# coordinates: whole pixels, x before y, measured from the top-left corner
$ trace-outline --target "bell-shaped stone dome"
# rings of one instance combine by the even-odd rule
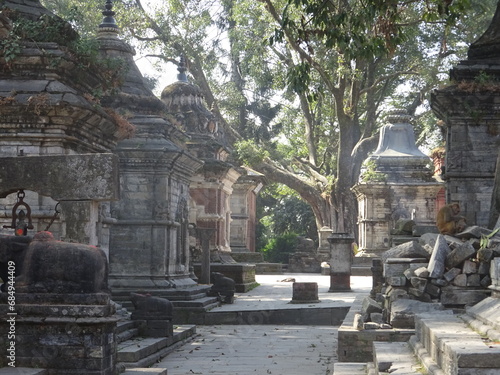
[[[410,124],[411,118],[405,111],[391,111],[386,118],[387,124],[381,128],[378,147],[372,155],[372,158],[391,157],[400,157],[421,158],[428,162],[429,157],[421,152],[416,145],[414,133],[412,125]]]
[[[377,149],[367,160],[375,163],[374,167],[374,171],[384,176],[383,180],[389,182],[397,182],[431,180],[432,176],[431,159],[418,149],[416,143],[412,125],[410,124],[411,118],[405,111],[398,110],[390,112],[386,118],[387,123],[381,128],[379,142]]]

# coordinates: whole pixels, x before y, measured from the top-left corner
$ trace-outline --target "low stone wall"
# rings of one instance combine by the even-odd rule
[[[231,256],[236,262],[241,263],[260,263],[264,261],[262,253],[256,252],[233,252],[235,251],[231,252]]]
[[[256,274],[283,274],[283,264],[279,263],[257,263],[256,266]]]
[[[245,293],[252,289],[256,286],[255,275],[255,271],[256,267],[252,264],[229,264],[211,263],[210,268],[210,272],[218,272],[229,278],[233,279],[235,282],[235,291],[238,293]],[[194,271],[197,277],[199,278],[201,274],[201,264],[194,264]]]
[[[373,361],[373,341],[392,342],[406,342],[414,333],[414,329],[387,329],[359,330],[354,327],[354,320],[356,313],[361,313],[363,299],[368,295],[358,295],[349,310],[342,324],[338,330],[338,349],[337,353],[339,362],[359,362],[364,363]]]
[[[220,325],[224,324],[233,325],[313,325],[337,326],[340,325],[350,307],[346,306],[338,306],[330,308],[297,308],[270,310],[246,311],[211,311],[201,314],[191,316],[190,324],[205,325]]]

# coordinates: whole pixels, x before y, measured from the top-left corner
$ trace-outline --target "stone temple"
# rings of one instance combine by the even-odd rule
[[[446,158],[440,179],[433,174],[432,161],[416,147],[410,116],[400,110],[387,114],[377,149],[366,161],[364,175],[352,189],[359,202],[360,258],[369,261],[373,287],[369,296],[361,294],[339,308],[322,308],[316,283],[294,282],[293,308],[272,309],[269,301],[265,309],[209,314],[223,303],[233,305],[235,295],[255,288],[257,255],[255,251],[256,197],[266,181],[265,176],[232,162],[230,145],[217,117],[206,106],[200,89],[188,81],[185,57],[179,57],[177,82],[164,88],[160,99],[152,93],[134,62],[134,49],[120,38],[111,0],[107,0],[97,33],[98,57],[81,56],[73,48],[80,38],[67,22],[50,13],[38,0],[4,0],[0,12],[0,37],[5,41],[0,61],[0,206],[2,229],[0,236],[0,276],[3,282],[0,298],[0,374],[13,374],[12,367],[28,375],[65,375],[166,374],[166,368],[151,367],[196,332],[195,324],[248,324],[282,324],[319,324],[338,326],[338,349],[334,375],[388,374],[489,375],[500,373],[499,329],[500,238],[491,230],[499,225],[500,199],[498,91],[499,61],[499,9],[487,33],[469,48],[469,56],[451,70],[452,85],[433,92],[432,104],[446,135]],[[351,259],[351,235],[342,238],[343,253],[335,252],[335,235],[322,227],[319,252],[308,239],[300,238],[294,257],[298,271],[321,272],[320,261],[330,260],[330,292],[353,294],[349,280],[357,259]],[[469,228],[453,235],[438,235],[434,223],[441,189],[445,188],[445,203],[459,202]],[[261,267],[281,274],[281,264]],[[491,77],[490,84],[477,78]],[[45,35],[46,28],[58,31]]]

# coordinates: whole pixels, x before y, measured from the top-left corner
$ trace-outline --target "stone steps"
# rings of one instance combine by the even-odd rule
[[[215,307],[219,305],[217,297],[207,297],[205,294],[204,296],[199,298],[195,300],[171,301],[174,308],[184,308],[188,307],[193,308],[200,308],[209,309]]]
[[[432,314],[416,316],[416,336],[409,341],[429,374],[436,375],[459,375],[463,374],[488,375],[500,373],[500,344],[496,341],[492,341],[487,337],[482,336],[468,327],[464,321],[455,315]],[[464,316],[466,320],[471,319]]]
[[[117,358],[118,362],[132,363],[137,362],[144,358],[149,356],[154,353],[157,352],[167,346],[167,337],[163,338],[134,338],[123,342],[118,345]]]
[[[152,365],[184,343],[188,339],[196,333],[196,326],[179,326],[174,329],[174,333],[172,337],[151,338],[137,337],[122,342],[118,344],[117,357],[117,361],[120,366],[124,367],[129,371],[133,370],[138,371],[142,368],[146,368]],[[151,374],[158,374],[154,372]]]
[[[421,368],[416,359],[410,346],[407,342],[374,342],[374,360],[375,374],[378,375],[386,374],[403,375],[415,375],[420,373]]]
[[[116,338],[116,342],[119,344],[130,339],[137,336],[139,334],[139,330],[137,326],[137,322],[132,320],[125,320],[117,323]]]
[[[371,358],[365,361],[373,360],[373,367],[368,363],[363,363],[363,358],[357,363],[342,362],[334,365],[334,375],[380,375],[384,374],[411,375],[425,374],[430,375],[495,375],[500,373],[500,299],[490,297],[467,309],[467,314],[451,314],[449,310],[441,310],[430,313],[415,314],[415,330],[408,342],[389,342],[373,341],[373,354]],[[342,352],[349,348],[342,344],[339,348],[339,359],[343,359]],[[383,330],[375,330],[375,336]],[[359,341],[360,334],[366,332],[360,331],[357,336]],[[342,341],[339,329],[339,343]]]
[[[199,316],[221,305],[217,297],[208,297],[207,293],[211,286],[204,285],[196,285],[182,288],[175,288],[159,290],[155,290],[154,296],[168,299],[173,304],[173,322],[176,324],[195,324],[200,320]],[[129,311],[133,311],[134,307],[130,300],[130,295],[131,291],[125,290],[119,290],[112,293],[113,300],[121,305]]]
[[[477,316],[465,315],[451,315],[444,311],[437,311],[431,314],[416,314],[415,319],[415,335],[407,342],[373,342],[373,355],[375,371],[370,373],[367,366],[366,374],[380,375],[384,374],[401,375],[417,375],[421,374],[434,375],[489,375],[500,374],[500,345],[496,337],[500,337],[500,332],[487,325],[480,319],[498,322],[495,316],[500,316],[500,312],[497,312],[500,302],[489,300],[471,308]],[[338,373],[334,371],[335,375],[344,375],[341,365]],[[476,326],[480,334],[471,329],[469,325]],[[352,375],[362,375],[358,371]]]

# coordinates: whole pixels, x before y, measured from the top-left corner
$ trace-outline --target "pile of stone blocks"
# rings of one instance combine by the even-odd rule
[[[387,251],[383,256],[384,263],[383,270],[386,287],[385,294],[392,294],[397,293],[403,296],[407,294],[408,298],[420,300],[426,302],[439,301],[446,306],[459,306],[472,305],[485,298],[484,291],[492,283],[489,274],[491,260],[500,253],[497,249],[497,236],[487,241],[485,236],[492,232],[478,227],[472,227],[455,237],[442,235],[428,234],[421,237],[419,242],[415,241],[405,243]]]
[[[375,322],[371,322],[366,318],[373,313],[380,313],[381,306],[377,307],[377,302],[367,300],[367,296],[360,294],[356,298],[338,330],[338,348],[337,353],[339,362],[345,363],[356,362],[371,362],[373,357],[373,341],[394,342],[407,342],[414,333],[414,329],[397,328],[393,328],[389,325],[385,324],[378,329],[372,328],[378,328]],[[349,371],[345,374],[351,374]],[[368,320],[365,323],[364,319]]]
[[[425,234],[417,241],[406,242],[389,250],[382,255],[383,267],[383,284],[379,286],[379,290],[372,291],[373,300],[365,305],[373,307],[377,302],[381,311],[374,314],[361,313],[361,318],[356,324],[359,329],[380,328],[387,323],[396,328],[414,328],[414,314],[449,308],[462,308],[476,304],[492,293],[488,288],[491,283],[490,266],[492,259],[500,254],[496,247],[497,237],[487,238],[491,231],[478,227],[471,227],[454,237],[437,234]]]

